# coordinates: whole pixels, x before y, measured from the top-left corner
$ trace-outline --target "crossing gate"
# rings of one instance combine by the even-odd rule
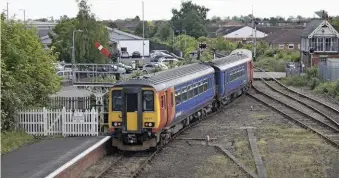
[[[98,116],[99,116],[98,111],[93,108],[90,110],[66,110],[66,108],[60,109],[46,109],[45,107],[41,109],[34,109],[22,111],[19,112],[17,120],[20,128],[21,128],[28,133],[33,135],[44,136],[54,135],[71,136],[98,136],[98,127],[99,123]]]

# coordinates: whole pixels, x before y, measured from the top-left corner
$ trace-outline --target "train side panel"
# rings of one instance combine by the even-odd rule
[[[215,93],[215,79],[213,73],[208,75],[204,76],[174,87],[175,93],[175,115],[173,121],[168,123],[167,126],[171,126],[181,121],[201,109],[205,106],[212,103],[214,99]]]

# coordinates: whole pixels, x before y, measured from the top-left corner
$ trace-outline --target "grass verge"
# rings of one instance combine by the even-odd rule
[[[268,177],[286,178],[303,177],[308,177],[312,178],[325,177],[328,172],[327,168],[331,167],[334,162],[339,159],[339,153],[337,149],[330,145],[321,138],[313,133],[304,129],[298,128],[293,128],[277,125],[271,125],[263,128],[260,132],[260,138],[257,143],[262,157],[263,158]]]
[[[230,159],[221,154],[219,155],[215,155],[207,159],[200,168],[197,172],[195,177],[200,178],[217,178],[228,177],[226,178],[233,177],[246,177],[246,174]]]
[[[1,134],[1,153],[2,155],[15,150],[24,145],[29,144],[40,141],[41,140],[45,138],[46,137],[36,137],[32,135],[30,135],[23,131],[2,131]]]

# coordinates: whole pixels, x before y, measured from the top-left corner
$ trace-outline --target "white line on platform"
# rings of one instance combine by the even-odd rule
[[[69,167],[78,161],[91,152],[103,144],[108,140],[110,139],[110,136],[107,136],[105,137],[95,144],[93,145],[89,148],[77,156],[60,167],[56,170],[51,173],[47,176],[44,178],[52,178],[56,176]]]

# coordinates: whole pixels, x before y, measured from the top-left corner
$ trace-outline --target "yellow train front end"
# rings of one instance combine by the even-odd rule
[[[156,147],[159,140],[159,137],[157,133],[160,129],[161,122],[159,110],[159,105],[157,92],[152,87],[138,86],[115,86],[110,90],[109,99],[109,131],[112,137],[112,146],[116,147],[120,150],[131,151],[138,151],[145,150]]]

